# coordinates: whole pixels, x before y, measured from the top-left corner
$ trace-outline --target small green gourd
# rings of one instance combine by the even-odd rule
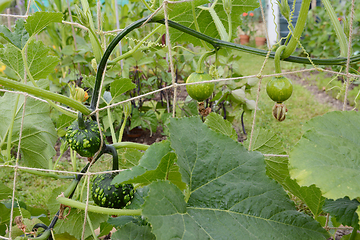
[[[134,196],[134,188],[132,184],[111,184],[111,182],[117,174],[113,173],[107,173],[98,175],[93,179],[92,188],[92,197],[96,205],[103,207],[120,209],[130,204]]]
[[[71,148],[77,152],[80,156],[87,157],[93,157],[98,150],[100,149],[101,145],[101,138],[100,133],[97,122],[90,119],[88,119],[85,121],[79,117],[79,119],[73,122],[71,126],[68,127],[65,136],[67,142]]]

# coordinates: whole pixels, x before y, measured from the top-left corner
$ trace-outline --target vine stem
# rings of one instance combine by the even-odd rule
[[[204,62],[206,58],[214,54],[217,51],[209,51],[211,52],[207,52],[202,55],[201,56],[198,61],[196,72],[199,73],[204,73]]]
[[[50,91],[35,87],[31,86],[18,82],[2,77],[0,77],[0,84],[6,87],[13,88],[13,89],[21,91],[26,92],[35,96],[43,98],[62,103],[77,110],[86,115],[89,115],[92,111],[89,109],[84,105],[77,101],[66,96],[51,92]]]
[[[102,77],[104,71],[106,66],[107,61],[110,56],[112,52],[120,41],[129,33],[133,30],[139,27],[149,19],[149,17],[146,17],[134,22],[121,31],[112,41],[107,48],[104,53],[101,59],[99,64],[92,96],[90,107],[93,110],[95,110],[97,104],[99,93]]]
[[[280,60],[281,54],[286,47],[287,46],[283,45],[279,47],[276,51],[274,60],[275,66],[275,72],[277,73],[281,73]]]
[[[117,142],[119,143],[115,143],[111,145],[113,146],[117,149],[124,148],[134,148],[140,150],[146,151],[150,146],[148,145],[138,143],[130,142]]]
[[[110,62],[109,63],[113,64],[119,61],[129,57],[136,51],[140,48],[141,44],[142,46],[146,40],[147,40],[159,30],[162,26],[161,25],[157,27],[144,38],[133,48],[129,51],[114,59]]]
[[[158,23],[165,24],[165,19],[156,20],[148,19],[152,16],[148,16],[130,24],[117,35],[109,45],[103,55],[99,64],[92,96],[90,107],[94,111],[97,103],[101,81],[106,64],[112,52],[119,42],[130,32],[146,23],[156,22]],[[216,50],[222,47],[226,47],[248,53],[265,57],[274,58],[276,53],[272,52],[268,55],[268,51],[254,48],[213,38],[177,23],[170,20],[168,20],[168,25],[173,28],[202,40],[211,44]],[[305,16],[299,17],[298,22],[295,28],[293,36],[283,54],[283,61],[285,61],[306,64],[327,65],[345,65],[347,61],[347,58],[339,57],[341,58],[321,59],[309,59],[305,57],[300,57],[290,56],[292,52],[288,56],[284,55],[286,51],[290,51],[290,47],[293,45],[292,41],[295,41],[294,50],[297,43],[296,38],[297,34],[301,34],[306,21],[307,10],[302,12]],[[351,58],[350,63],[352,63],[360,61],[360,54]],[[310,4],[310,0],[304,0],[302,4],[302,9],[305,9],[305,4]],[[301,31],[299,30],[302,24],[303,25]]]
[[[343,57],[347,57],[348,53],[348,42],[347,42],[345,34],[343,30],[332,6],[329,0],[322,0],[322,2],[329,16],[333,26],[335,30],[335,32],[339,41],[340,51],[340,56]]]
[[[221,47],[225,47],[256,55],[266,57],[268,53],[268,51],[255,48],[234,43],[223,41],[219,39],[213,38],[202,33],[196,31],[190,28],[184,26],[178,23],[168,20],[169,26],[182,32],[186,33],[199,39],[207,42],[211,44],[216,49],[220,49]],[[303,64],[312,64],[310,60],[317,65],[345,65],[348,59],[343,57],[324,59],[310,58],[304,57],[290,56],[285,58],[283,53],[283,61],[291,62]],[[360,55],[350,57],[350,63],[360,62]],[[275,55],[275,52],[270,52],[268,57],[273,59]],[[159,20],[155,21],[159,23],[165,24],[164,19]]]
[[[118,158],[118,154],[116,148],[112,145],[105,145],[104,152],[107,153],[111,154],[113,157],[113,165],[112,170],[119,170]]]
[[[303,0],[301,5],[297,21],[296,25],[291,38],[286,48],[283,53],[283,58],[286,58],[290,56],[294,51],[297,45],[297,40],[301,35],[304,29],[311,0]]]
[[[122,209],[106,208],[92,205],[88,205],[87,209],[89,213],[90,212],[112,215],[127,216],[139,216],[143,213],[141,209]],[[70,207],[78,209],[85,210],[86,204],[70,199],[63,197],[58,197],[57,200],[60,203]]]

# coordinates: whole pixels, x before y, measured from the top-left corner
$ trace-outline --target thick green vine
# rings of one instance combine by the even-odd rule
[[[26,92],[33,95],[37,97],[42,97],[40,98],[48,99],[53,101],[62,103],[77,110],[86,115],[89,115],[91,112],[86,106],[79,102],[66,96],[48,91],[43,89],[31,86],[15,81],[2,77],[0,77],[0,84],[6,87],[21,91]]]
[[[311,0],[303,0],[301,6],[298,17],[296,25],[291,37],[291,38],[287,46],[282,55],[283,58],[288,58],[294,51],[298,43],[298,39],[299,39],[304,29]]]
[[[93,110],[95,110],[98,98],[101,81],[104,70],[106,66],[107,61],[111,54],[114,49],[121,40],[130,32],[146,23],[158,23],[165,24],[165,19],[149,19],[149,16],[132,23],[128,26],[114,38],[107,48],[99,64],[92,96],[90,107]],[[226,47],[248,53],[265,57],[268,55],[268,51],[254,48],[213,38],[190,28],[184,26],[178,23],[169,20],[168,22],[169,26],[173,28],[193,36],[199,39],[209,43],[217,50],[222,47]],[[340,58],[322,59],[309,59],[305,57],[288,56],[282,60],[285,61],[304,64],[312,64],[311,61],[317,65],[345,65],[348,58],[338,57]],[[360,55],[349,58],[351,63],[360,62]],[[269,58],[275,58],[275,52],[271,52],[269,55]],[[300,24],[298,28],[301,28]]]

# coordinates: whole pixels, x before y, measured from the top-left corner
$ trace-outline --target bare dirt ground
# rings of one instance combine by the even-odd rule
[[[303,72],[301,77],[295,74],[291,75],[286,75],[291,79],[297,84],[299,84],[303,86],[311,92],[314,96],[317,101],[323,104],[326,104],[338,110],[343,110],[343,101],[338,100],[329,95],[324,91],[319,90],[317,86],[311,85],[308,81],[304,80],[312,74],[317,74],[315,73]],[[351,110],[354,108],[347,104],[345,108],[345,110]]]

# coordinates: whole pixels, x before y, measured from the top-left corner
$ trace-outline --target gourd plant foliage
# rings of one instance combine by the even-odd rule
[[[349,200],[357,197],[357,185],[337,191],[333,189],[334,180],[319,180],[320,174],[312,175],[311,164],[304,165],[296,157],[302,154],[301,147],[311,148],[301,141],[290,157],[290,176],[296,178],[302,187],[290,177],[286,158],[270,157],[265,159],[261,153],[284,153],[277,139],[272,133],[257,133],[253,149],[250,153],[241,143],[234,141],[235,131],[221,116],[211,113],[203,123],[198,117],[171,119],[169,125],[169,140],[146,147],[137,144],[136,148],[147,149],[144,154],[133,152],[134,158],[140,162],[129,170],[120,172],[113,180],[112,184],[136,184],[137,188],[132,203],[124,209],[109,209],[85,204],[81,201],[71,200],[83,174],[91,164],[86,165],[67,188],[56,188],[50,197],[48,207],[53,217],[52,222],[36,223],[34,227],[46,229],[40,239],[49,238],[51,228],[61,237],[80,239],[85,215],[83,210],[88,209],[84,234],[85,238],[95,234],[93,230],[99,227],[104,235],[115,225],[118,229],[112,239],[118,239],[129,234],[147,235],[147,239],[222,239],[226,238],[263,239],[326,239],[329,235],[319,222],[307,215],[296,211],[294,204],[289,198],[284,188],[297,196],[307,204],[317,220],[322,208],[332,214],[339,222],[357,227],[357,200]],[[99,62],[90,109],[75,100],[40,88],[41,79],[46,77],[56,65],[57,59],[47,55],[48,49],[40,42],[34,41],[33,37],[50,23],[61,21],[61,13],[36,13],[25,21],[18,21],[14,33],[3,27],[0,33],[9,43],[0,50],[0,59],[15,72],[16,79],[22,83],[0,77],[0,84],[44,98],[51,104],[55,101],[65,104],[87,115],[96,107],[102,75],[112,51],[124,36],[147,21],[165,24],[161,11],[153,19],[143,18],[129,25],[112,41]],[[265,56],[267,52],[229,42],[238,24],[237,13],[247,11],[258,6],[255,1],[247,0],[248,6],[244,8],[243,1],[217,2],[208,8],[200,6],[208,2],[200,0],[169,5],[169,23],[173,41],[184,41],[191,35],[189,42],[213,49],[228,48]],[[11,109],[12,115],[6,116],[10,126],[2,131],[2,147],[7,149],[9,160],[11,147],[17,143],[13,129],[18,126],[22,99],[17,95],[10,102],[16,103]],[[354,138],[344,138],[345,132],[336,139],[345,139],[344,144],[332,145],[327,141],[318,142],[331,148],[335,148],[356,166],[356,151],[343,146],[357,145]],[[32,121],[34,117],[50,120],[44,116],[50,111],[47,105],[39,106],[29,100],[26,105],[29,116],[25,121]],[[42,122],[38,126],[32,122],[43,135],[37,135],[53,148],[55,129]],[[0,232],[4,235],[9,219],[9,206],[1,201],[0,208]],[[115,97],[134,87],[128,80],[120,80],[112,89],[114,95],[110,101],[116,101]],[[26,165],[46,168],[48,163],[39,157],[32,161],[30,156],[26,156],[24,147],[22,154]],[[345,65],[346,58],[330,59],[313,59],[313,64],[330,65]],[[103,144],[95,161],[104,153],[114,154],[114,147],[130,145],[120,143],[112,145]],[[59,203],[73,207],[66,220],[59,220]],[[313,141],[324,136],[325,141],[335,134],[327,128],[319,131],[320,135],[309,135]],[[14,208],[25,218],[30,218],[35,213],[20,204]],[[309,64],[309,59],[290,56],[283,60]],[[4,185],[0,185],[0,197],[5,200],[11,191]],[[24,67],[33,85],[25,83]],[[346,180],[354,173],[348,169],[343,176]],[[39,155],[45,160],[53,156],[47,152]],[[351,57],[351,62],[360,61],[359,56]],[[31,132],[32,126],[25,126],[24,132]],[[32,147],[36,148],[36,141],[27,143]],[[30,60],[43,56],[40,62]],[[120,216],[116,218],[108,218],[110,214]],[[325,197],[336,199],[325,202]],[[275,54],[271,52],[268,57],[274,58]],[[2,102],[10,95],[4,94]],[[344,201],[347,207],[339,207]],[[343,217],[341,211],[349,213]],[[183,19],[193,19],[182,23]],[[63,191],[63,197],[57,197]]]

